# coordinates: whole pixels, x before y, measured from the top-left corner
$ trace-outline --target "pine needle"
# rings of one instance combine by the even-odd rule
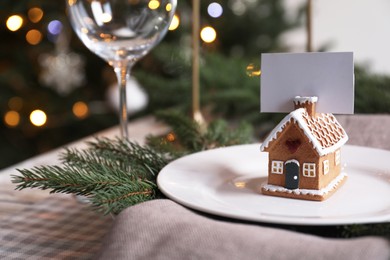
[[[97,138],[87,143],[87,148],[83,149],[67,148],[60,155],[61,165],[51,166],[41,166],[30,169],[18,169],[20,175],[14,175],[12,180],[16,185],[17,190],[28,188],[49,189],[53,193],[67,193],[87,196],[94,207],[106,214],[110,213],[117,214],[126,207],[161,196],[157,186],[157,176],[161,169],[171,161],[186,154],[221,146],[232,145],[250,141],[252,136],[251,127],[244,124],[235,129],[231,129],[227,123],[221,120],[211,122],[208,129],[202,131],[198,124],[178,111],[170,111],[168,112],[158,112],[157,117],[172,128],[171,137],[163,136],[156,136],[147,138],[148,144],[142,146],[136,143],[118,138],[114,139],[102,138]]]

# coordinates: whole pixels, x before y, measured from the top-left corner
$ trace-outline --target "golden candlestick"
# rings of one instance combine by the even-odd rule
[[[307,0],[306,15],[306,24],[307,40],[306,51],[308,52],[312,52],[312,0]]]
[[[200,24],[200,0],[193,0],[192,17],[192,111],[193,119],[199,123],[204,124],[204,119],[200,110],[200,91],[199,60],[199,56],[200,46],[199,42]]]

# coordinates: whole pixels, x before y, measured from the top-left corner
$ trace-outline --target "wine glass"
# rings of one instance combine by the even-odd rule
[[[108,62],[113,68],[117,76],[119,88],[120,112],[120,132],[122,137],[128,139],[128,116],[126,100],[126,83],[130,75],[131,69],[136,62],[158,44],[166,33],[168,29],[176,8],[177,0],[66,0],[68,15],[73,28],[78,36],[88,49]]]

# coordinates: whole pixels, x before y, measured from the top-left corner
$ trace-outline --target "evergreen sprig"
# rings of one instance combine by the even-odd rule
[[[135,143],[117,138],[115,139],[100,138],[88,143],[88,148],[83,150],[71,149],[66,149],[60,156],[61,166],[41,166],[30,169],[24,169],[18,170],[22,176],[13,176],[13,182],[17,184],[16,189],[35,188],[44,189],[50,189],[52,193],[68,193],[87,196],[95,207],[107,213],[118,213],[124,208],[138,203],[147,200],[155,198],[158,194],[156,182],[156,177],[158,173],[168,162],[165,158],[148,147],[141,146]]]
[[[251,126],[244,124],[235,129],[231,129],[227,123],[221,120],[210,123],[209,128],[202,130],[201,126],[186,116],[176,111],[158,112],[157,117],[168,125],[173,130],[169,134],[176,138],[171,139],[166,136],[150,136],[146,145],[140,145],[136,143],[118,138],[113,139],[103,138],[98,138],[93,141],[87,142],[87,148],[82,149],[68,148],[61,153],[59,158],[61,165],[35,167],[31,169],[17,169],[21,175],[14,175],[12,182],[17,184],[16,189],[21,190],[27,188],[49,189],[53,193],[67,193],[86,196],[94,207],[106,213],[116,214],[127,207],[138,203],[156,198],[161,195],[157,186],[157,176],[161,169],[171,161],[183,155],[220,146],[239,144],[251,141]]]
[[[168,138],[164,137],[148,136],[148,144],[153,147],[161,153],[168,153],[175,158],[182,156],[186,154],[193,153],[214,148],[249,143],[252,141],[253,135],[253,129],[251,125],[245,122],[241,122],[235,127],[233,127],[224,120],[220,119],[213,120],[205,126],[200,124],[179,112],[177,111],[159,111],[156,115],[158,119],[159,119],[172,128],[171,137],[171,141],[167,141]]]

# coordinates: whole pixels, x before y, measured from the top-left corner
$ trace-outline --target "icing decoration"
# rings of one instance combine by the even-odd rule
[[[303,96],[305,97],[299,96],[295,96],[293,102],[299,104],[308,102],[311,103],[316,103],[318,101],[318,97],[314,96]]]
[[[276,139],[278,133],[281,133],[286,126],[288,122],[296,122],[299,127],[303,130],[303,132],[308,138],[317,152],[321,156],[328,154],[335,151],[344,145],[347,141],[348,137],[345,131],[332,114],[328,113],[321,113],[314,117],[308,115],[308,114],[304,108],[298,108],[290,113],[278,124],[264,141],[260,149],[262,151],[269,146],[270,142]]]
[[[262,186],[262,188],[268,191],[273,192],[278,192],[289,193],[289,194],[293,193],[299,195],[299,194],[306,195],[315,195],[322,196],[328,193],[337,187],[338,185],[347,175],[345,172],[341,172],[338,176],[329,183],[326,187],[319,190],[309,189],[295,189],[291,190],[281,186],[266,184]]]
[[[290,163],[294,163],[298,165],[299,167],[300,165],[300,164],[298,160],[292,159],[290,160],[288,160],[284,163],[286,164]]]

